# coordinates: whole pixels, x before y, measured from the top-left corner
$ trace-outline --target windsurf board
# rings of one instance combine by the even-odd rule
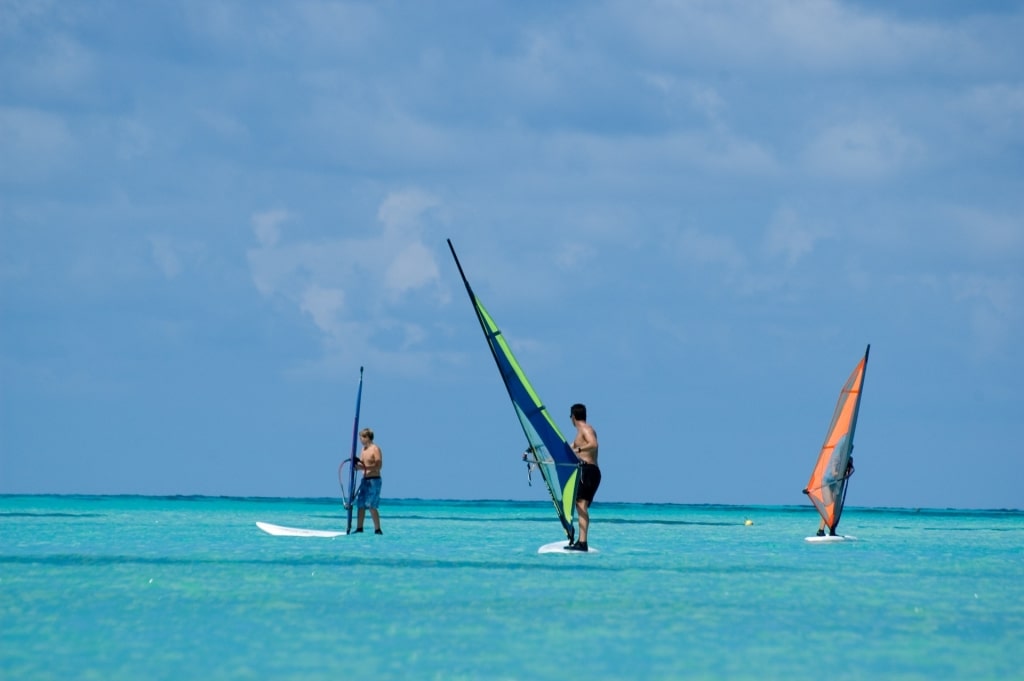
[[[856,537],[847,535],[826,535],[822,536],[812,536],[804,538],[807,542],[818,543],[828,543],[850,541],[856,541]]]
[[[551,553],[566,554],[575,554],[600,553],[597,549],[592,546],[588,546],[588,552],[567,550],[568,542],[566,541],[557,541],[541,546],[538,550],[539,554]]]
[[[330,538],[345,535],[344,531],[321,530],[297,528],[277,525],[258,521],[256,524],[258,528],[269,534],[276,536],[311,537],[325,537]]]

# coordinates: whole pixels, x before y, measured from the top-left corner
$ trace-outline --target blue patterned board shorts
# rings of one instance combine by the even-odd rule
[[[355,504],[357,508],[365,508],[376,509],[379,505],[382,482],[380,477],[363,478],[356,495]]]

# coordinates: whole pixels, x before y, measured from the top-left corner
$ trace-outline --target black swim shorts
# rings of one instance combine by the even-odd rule
[[[601,472],[598,466],[586,462],[580,464],[580,476],[577,493],[577,500],[583,500],[592,502],[601,482]]]

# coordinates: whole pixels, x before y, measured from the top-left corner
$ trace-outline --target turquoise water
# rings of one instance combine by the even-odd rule
[[[342,511],[333,500],[284,499],[0,496],[0,671],[8,679],[550,679],[576,677],[595,679],[1022,679],[1024,669],[1024,513],[847,509],[841,529],[857,542],[815,546],[802,540],[818,526],[811,508],[598,504],[592,510],[591,544],[602,551],[591,555],[537,555],[537,546],[563,537],[548,503],[387,501],[381,507],[384,537],[365,534],[330,539],[273,537],[256,529],[256,520],[317,529],[343,529]]]

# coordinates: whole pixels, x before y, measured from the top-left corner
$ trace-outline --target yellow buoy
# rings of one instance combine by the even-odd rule
[[[753,521],[749,519],[747,519],[744,524],[747,526],[749,526],[753,525]]]

